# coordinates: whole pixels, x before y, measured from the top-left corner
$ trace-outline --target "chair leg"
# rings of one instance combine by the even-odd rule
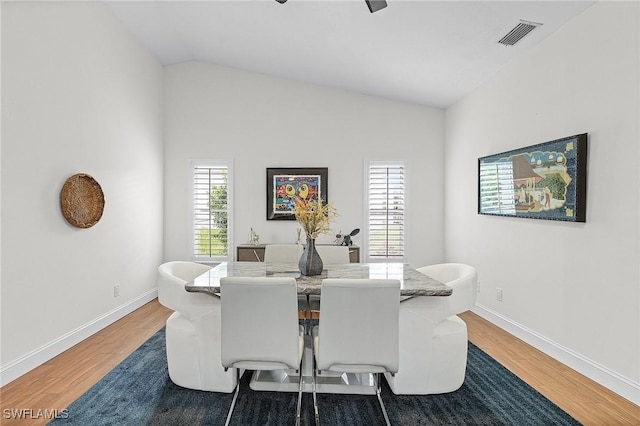
[[[315,421],[315,426],[319,426],[319,414],[317,402],[316,391],[316,384],[317,380],[316,373],[316,364],[315,357],[314,355],[313,362],[313,366],[312,364],[313,370],[313,383],[312,383],[314,411]]]
[[[236,367],[237,377],[237,383],[235,391],[229,411],[225,424],[225,426],[229,426],[230,422],[238,395],[240,386],[240,369]]]
[[[301,413],[302,391],[303,374],[302,369],[302,360],[301,360],[298,372],[299,372],[299,384],[298,399],[297,403],[296,420],[295,424],[296,426],[300,426],[301,422]]]
[[[310,299],[310,295],[305,296],[307,300],[307,304],[305,312],[305,326],[306,334],[311,335],[311,316]]]
[[[377,388],[376,391],[377,397],[384,416],[385,421],[387,426],[390,426],[390,422],[383,402],[381,396],[381,389],[380,380],[381,378],[380,373],[376,373]]]

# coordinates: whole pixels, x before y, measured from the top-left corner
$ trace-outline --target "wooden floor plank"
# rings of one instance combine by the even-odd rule
[[[622,425],[640,425],[640,407],[617,395],[590,379],[580,374],[482,318],[472,312],[465,312],[459,316],[467,323],[470,341],[487,353],[547,398],[585,425],[603,426]]]
[[[31,410],[34,415],[40,410],[62,410],[81,395],[163,326],[172,312],[159,304],[156,299],[68,350],[12,382],[0,388],[0,407],[2,411],[1,425],[45,425],[50,418],[21,420],[6,417],[8,410]],[[640,426],[640,408],[527,344],[471,312],[460,315],[468,325],[470,341],[585,425],[603,426],[628,425]]]

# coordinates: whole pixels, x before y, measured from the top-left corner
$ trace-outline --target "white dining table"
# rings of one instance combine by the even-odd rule
[[[204,293],[219,297],[220,287],[220,279],[226,277],[295,277],[298,294],[305,295],[321,295],[322,279],[330,278],[398,279],[401,284],[401,301],[416,297],[433,297],[448,296],[452,294],[452,288],[402,263],[354,263],[335,265],[327,265],[320,275],[312,276],[305,276],[300,273],[296,264],[288,264],[257,262],[223,262],[184,285],[186,291]],[[313,352],[311,335],[306,334],[301,371],[289,370],[255,370],[249,386],[255,391],[273,391],[298,392],[299,374],[303,374],[303,392],[313,392]],[[316,390],[320,393],[376,394],[375,374],[337,373],[326,371],[317,377]]]
[[[296,281],[298,294],[321,295],[322,280],[328,278],[390,279],[398,279],[401,284],[401,294],[402,298],[417,296],[448,296],[452,294],[452,289],[441,282],[417,271],[406,264],[400,263],[354,263],[327,265],[319,276],[304,276],[299,272],[297,264],[254,262],[223,262],[187,283],[185,287],[188,292],[200,292],[218,294],[220,290],[220,278],[227,277],[294,277]]]

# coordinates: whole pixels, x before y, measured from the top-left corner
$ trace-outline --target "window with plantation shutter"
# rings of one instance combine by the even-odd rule
[[[372,262],[379,261],[403,261],[405,256],[405,167],[403,162],[370,162],[368,166],[368,260]]]
[[[193,255],[196,260],[230,260],[232,240],[231,236],[232,222],[232,203],[231,199],[232,189],[231,162],[193,162]]]

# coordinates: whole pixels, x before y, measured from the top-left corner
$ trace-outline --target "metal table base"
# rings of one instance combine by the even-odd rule
[[[367,373],[342,373],[323,371],[322,374],[317,375],[316,392],[321,393],[355,394],[376,395],[376,375]],[[250,383],[250,388],[257,391],[270,391],[297,392],[299,375],[295,370],[255,370]],[[313,389],[313,360],[312,339],[311,335],[305,335],[305,343],[302,362],[303,383],[302,388],[304,393],[311,393]]]

